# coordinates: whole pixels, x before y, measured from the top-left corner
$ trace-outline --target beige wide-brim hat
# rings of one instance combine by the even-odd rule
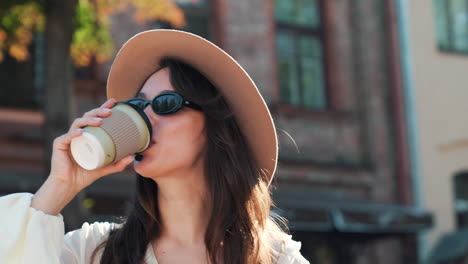
[[[193,34],[176,30],[150,30],[139,33],[127,41],[117,54],[110,71],[107,83],[107,98],[114,98],[119,101],[135,97],[138,91],[150,75],[160,69],[159,61],[164,57],[173,57],[181,60],[197,69],[217,87],[227,101],[254,154],[259,166],[268,176],[270,183],[276,169],[278,153],[278,145],[276,132],[273,120],[267,106],[255,84],[245,70],[229,55],[210,41]]]

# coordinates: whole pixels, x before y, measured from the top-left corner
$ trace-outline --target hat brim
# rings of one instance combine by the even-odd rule
[[[217,87],[228,103],[257,161],[259,168],[268,175],[270,183],[276,169],[278,154],[278,143],[274,123],[267,106],[254,82],[242,67],[229,55],[210,41],[190,33],[176,30],[151,30],[137,34],[125,43],[116,56],[109,73],[107,84],[107,98],[114,98],[119,101],[135,97],[137,93],[149,76],[161,68],[159,63],[163,57],[172,57],[177,58],[191,65],[203,74]]]

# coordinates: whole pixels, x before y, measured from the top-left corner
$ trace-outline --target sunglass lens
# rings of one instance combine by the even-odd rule
[[[140,98],[131,98],[133,99],[128,99],[126,102],[136,106],[141,109],[144,109],[144,106],[145,100],[144,100]]]
[[[163,95],[157,96],[153,101],[153,109],[156,113],[161,114],[168,114],[173,113],[179,110],[181,106],[181,98],[178,97],[172,94],[165,94]]]

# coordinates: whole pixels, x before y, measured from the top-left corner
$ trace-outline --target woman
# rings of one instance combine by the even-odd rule
[[[35,195],[15,194],[0,198],[0,210],[8,216],[1,220],[0,235],[3,241],[10,241],[0,247],[0,263],[210,263],[308,263],[299,253],[300,244],[282,232],[269,217],[271,202],[268,188],[276,167],[277,145],[275,129],[269,112],[255,85],[247,74],[232,58],[210,42],[192,34],[170,30],[154,30],[140,33],[128,41],[119,52],[110,71],[107,88],[108,101],[74,121],[69,132],[54,141],[51,172],[48,178]],[[98,126],[104,118],[110,116],[115,102],[138,96],[148,101],[167,93],[182,97],[190,107],[182,105],[163,115],[155,104],[145,109],[153,130],[151,144],[136,162],[132,155],[108,166],[91,171],[80,168],[71,158],[69,152],[71,139],[81,135],[83,126]],[[133,209],[124,223],[117,225],[106,223],[84,224],[81,229],[63,235],[63,222],[59,212],[77,193],[101,177],[122,170],[133,162],[137,178],[137,191]]]

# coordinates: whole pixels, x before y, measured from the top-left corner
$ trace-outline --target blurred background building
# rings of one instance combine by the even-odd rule
[[[468,249],[468,237],[462,234],[468,222],[468,168],[466,160],[468,148],[468,123],[460,119],[467,108],[468,54],[468,1],[458,0],[411,1],[397,0],[257,0],[199,0],[176,2],[185,15],[186,25],[181,29],[201,35],[216,43],[234,57],[250,74],[259,87],[274,116],[280,141],[279,167],[274,182],[273,197],[279,208],[274,210],[287,218],[293,238],[302,242],[302,253],[311,263],[324,264],[347,263],[410,264],[431,261],[437,263],[462,263]],[[73,119],[105,101],[105,83],[112,60],[102,63],[92,61],[87,67],[73,67],[73,90],[61,100],[48,93],[45,82],[47,38],[42,34],[37,34],[29,47],[30,59],[21,63],[5,52],[0,68],[0,195],[15,192],[35,192],[47,175],[49,155],[47,151],[48,126],[47,117],[51,111],[61,113],[64,101],[71,109]],[[83,221],[111,220],[125,212],[134,187],[132,172],[128,171],[102,179],[89,187],[63,212],[69,229],[74,228]],[[170,28],[171,24],[161,19],[135,23],[133,9],[112,15],[110,35],[117,48],[136,33],[146,29]],[[54,122],[66,121],[62,127],[68,127],[69,118],[64,117]]]
[[[468,108],[464,99],[468,97],[467,85],[468,81],[468,2],[456,0],[437,1],[409,2],[408,23],[410,39],[406,48],[411,56],[410,76],[413,87],[414,118],[418,121],[415,127],[418,145],[416,149],[420,166],[419,179],[420,204],[434,214],[435,220],[434,226],[422,240],[426,243],[425,254],[431,263],[465,263],[468,250],[468,238],[466,234],[468,218],[468,123],[464,121]]]

